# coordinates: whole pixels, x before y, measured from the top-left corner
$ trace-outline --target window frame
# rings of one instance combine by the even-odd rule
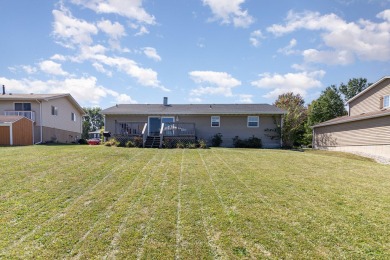
[[[76,122],[77,120],[76,114],[72,112],[71,113],[71,121]]]
[[[221,119],[220,121],[220,116],[211,116],[210,121],[211,119],[210,124],[211,122],[211,127],[220,127],[221,123],[220,124]],[[216,123],[217,121],[218,125],[213,125],[213,123]]]
[[[389,108],[390,106],[390,95],[387,95],[383,96],[383,108]],[[387,105],[386,103],[387,100]]]
[[[31,102],[14,102],[14,107],[15,111],[32,111],[32,106]],[[17,103],[18,104],[22,104],[22,108],[21,110],[16,108]],[[25,104],[29,104],[29,108],[31,109],[27,110],[25,108]]]
[[[56,116],[58,116],[58,107],[52,105],[51,108],[51,115]]]
[[[260,121],[259,116],[247,116],[247,127],[250,128],[258,128],[260,124]],[[255,125],[251,125],[249,124],[254,122],[258,123]],[[252,120],[250,120],[250,118],[254,119],[254,118],[258,119],[256,121]]]

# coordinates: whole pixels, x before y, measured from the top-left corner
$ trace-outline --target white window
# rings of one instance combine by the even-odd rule
[[[76,122],[76,117],[75,113],[71,113],[71,120],[75,122]]]
[[[259,127],[259,116],[248,116],[247,125],[247,127]]]
[[[383,100],[384,104],[383,105],[384,108],[389,107],[390,107],[390,95],[386,95],[388,96],[384,96]]]
[[[51,113],[52,115],[56,115],[57,117],[58,113],[58,107],[52,106],[51,107]]]
[[[211,127],[220,127],[220,116],[211,116]]]

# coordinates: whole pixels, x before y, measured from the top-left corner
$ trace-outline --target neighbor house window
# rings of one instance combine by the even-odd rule
[[[388,96],[384,96],[383,100],[384,104],[383,105],[384,108],[389,107],[390,107],[390,95],[386,95]]]
[[[71,113],[71,120],[75,122],[76,121],[76,117],[75,113]]]
[[[259,117],[257,116],[248,116],[247,125],[249,127],[259,127]]]
[[[15,111],[31,111],[31,103],[15,103]]]
[[[58,107],[52,106],[51,106],[51,114],[54,115],[58,115]]]
[[[220,127],[220,116],[211,116],[211,127]]]

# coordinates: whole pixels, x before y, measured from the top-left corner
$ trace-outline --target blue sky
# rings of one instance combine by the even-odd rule
[[[1,36],[0,83],[6,85],[6,91],[16,93],[71,93],[82,106],[99,106],[106,108],[118,103],[161,103],[165,95],[171,103],[273,103],[278,95],[290,91],[302,94],[307,103],[318,97],[322,90],[332,84],[338,85],[354,77],[364,77],[373,82],[390,73],[390,0],[298,0],[293,1],[269,0],[66,0],[61,1],[1,0],[0,4],[1,16],[0,32]]]

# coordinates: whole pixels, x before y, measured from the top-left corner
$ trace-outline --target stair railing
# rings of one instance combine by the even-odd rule
[[[147,123],[145,123],[142,131],[143,141],[143,148],[145,148],[145,145],[147,137]]]
[[[160,138],[159,148],[162,148],[163,140],[164,127],[165,123],[162,123],[161,125],[160,132],[160,136],[159,134]]]

